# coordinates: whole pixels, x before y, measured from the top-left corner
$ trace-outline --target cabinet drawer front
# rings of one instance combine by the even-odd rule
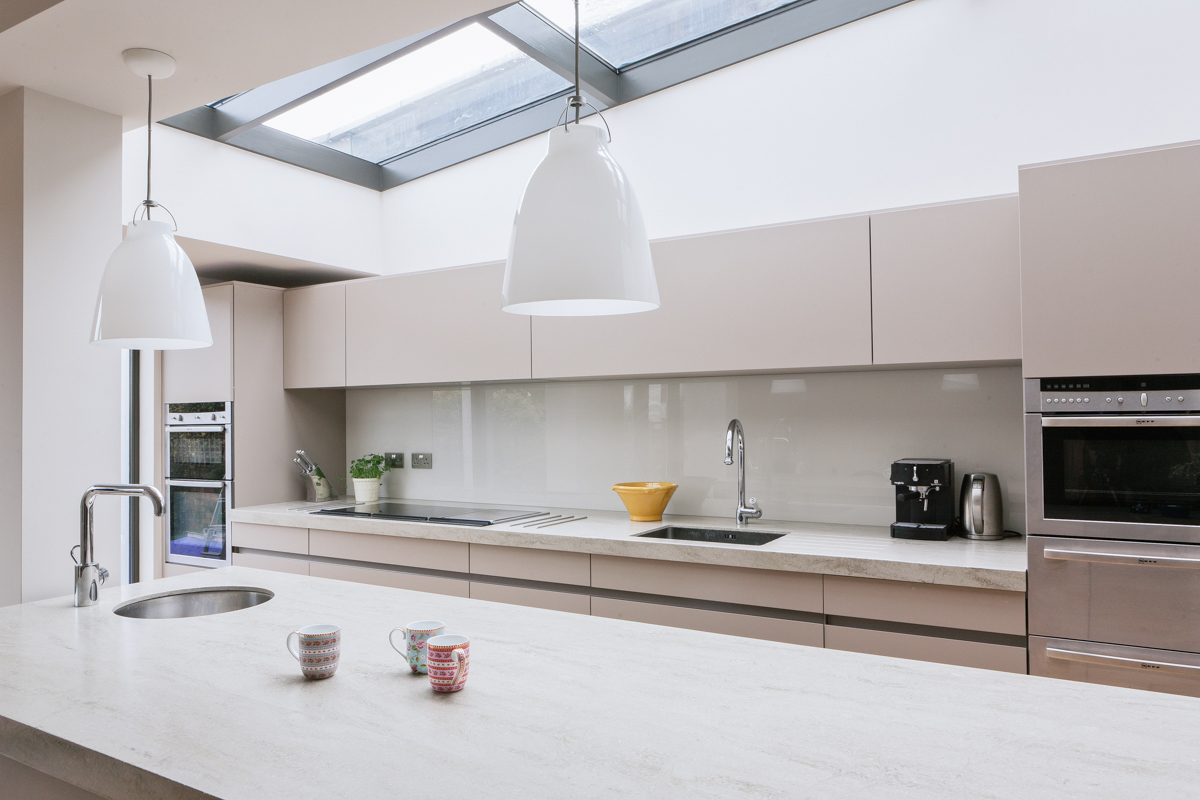
[[[232,556],[232,565],[237,566],[254,568],[301,575],[310,575],[309,562],[299,559],[275,557],[235,552]]]
[[[816,623],[739,614],[735,613],[597,597],[592,597],[591,615],[652,624],[817,647],[823,646],[823,625]]]
[[[830,615],[1019,635],[1026,634],[1025,594],[1020,592],[825,575],[824,592],[825,613]]]
[[[465,573],[469,573],[469,547],[467,543],[321,530],[311,529],[309,543],[311,555],[334,558]]]
[[[490,584],[472,581],[470,585],[470,597],[476,599],[587,615],[591,613],[591,598],[585,594],[574,594],[537,589]]]
[[[1200,652],[1200,546],[1082,539],[1031,537],[1028,543],[1030,609],[1029,616],[1030,633],[1043,636],[1164,649]]]
[[[819,613],[823,610],[821,575],[817,574],[675,562],[645,559],[592,555],[592,586],[616,590]]]
[[[1027,656],[1025,648],[994,644],[938,638],[910,634],[826,625],[825,630],[825,644],[827,648],[854,652],[1024,674],[1027,670]]]
[[[473,574],[585,586],[590,584],[590,558],[588,554],[503,546],[470,544],[470,570]]]
[[[431,593],[469,598],[469,585],[467,581],[441,577],[411,574],[317,562],[311,562],[310,573],[313,577],[319,577]]]
[[[1200,655],[1195,654],[1031,636],[1029,648],[1030,674],[1039,676],[1191,696],[1200,698]]]
[[[309,554],[309,533],[307,528],[298,528],[272,525],[231,522],[231,544],[236,547],[302,554]]]

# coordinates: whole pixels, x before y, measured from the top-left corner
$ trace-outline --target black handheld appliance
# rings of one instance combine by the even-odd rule
[[[891,525],[891,536],[897,538],[931,540],[948,540],[955,532],[955,499],[953,462],[947,459],[919,458],[905,458],[892,463],[891,480],[896,490],[896,522]]]

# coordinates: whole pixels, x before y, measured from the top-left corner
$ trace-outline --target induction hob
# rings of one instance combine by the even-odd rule
[[[537,516],[546,512],[523,509],[480,509],[456,507],[445,507],[407,503],[382,501],[348,507],[318,510],[311,513],[325,515],[362,517],[382,519],[429,522],[483,527],[494,524]]]

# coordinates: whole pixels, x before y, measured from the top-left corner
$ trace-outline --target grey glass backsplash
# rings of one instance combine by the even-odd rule
[[[1007,528],[1024,531],[1024,470],[1020,367],[996,367],[979,369],[870,371],[706,378],[612,380],[358,389],[347,390],[347,458],[388,451],[433,453],[432,470],[395,469],[385,476],[382,493],[388,497],[616,510],[624,508],[610,486],[615,482],[657,480],[680,484],[667,513],[733,517],[736,493],[736,467],[724,465],[724,439],[729,419],[741,418],[746,434],[748,494],[757,498],[766,519],[884,525],[894,520],[894,492],[888,480],[890,462],[903,457],[949,457],[955,462],[956,476],[973,471],[995,472],[1001,479]]]

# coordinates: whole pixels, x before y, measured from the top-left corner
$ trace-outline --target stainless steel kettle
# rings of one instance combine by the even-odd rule
[[[961,527],[960,534],[968,539],[987,540],[995,540],[1005,538],[1004,530],[1001,492],[998,477],[990,473],[969,473],[963,476],[960,499]]]

